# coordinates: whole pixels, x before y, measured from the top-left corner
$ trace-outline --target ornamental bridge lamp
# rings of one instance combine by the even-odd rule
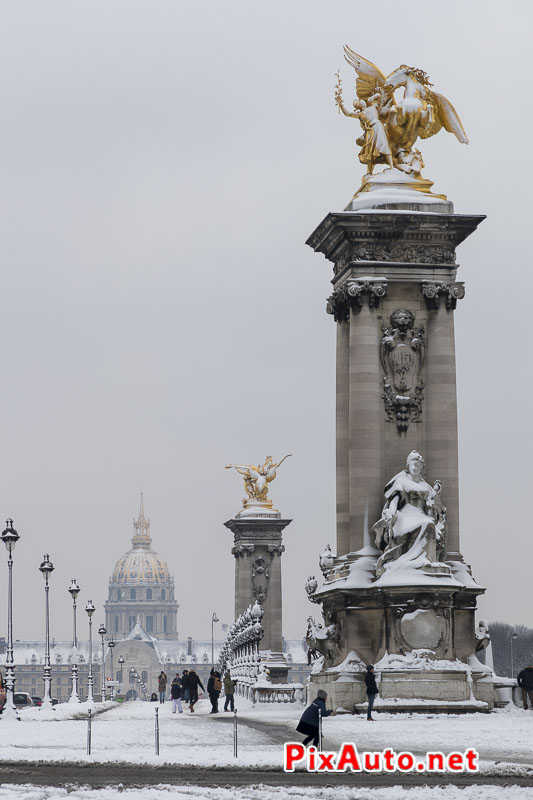
[[[113,665],[113,653],[116,643],[112,636],[108,643],[108,647],[110,651],[110,666],[111,680],[112,684],[110,690],[110,698],[113,702],[115,699],[115,688],[113,685],[114,680],[115,680],[114,676]]]
[[[98,629],[98,633],[101,637],[102,660],[101,663],[101,703],[105,702],[106,698],[105,670],[105,646],[104,637],[107,631],[103,622]]]
[[[75,579],[72,579],[70,587],[68,589],[73,601],[73,642],[72,646],[74,651],[73,655],[72,674],[72,693],[69,702],[74,703],[78,703],[80,702],[78,694],[78,667],[77,663],[78,659],[78,653],[77,649],[78,645],[77,632],[77,621],[76,617],[77,607],[76,603],[80,590],[80,588]]]
[[[1,538],[5,545],[8,552],[8,622],[7,631],[8,635],[6,659],[6,674],[5,678],[6,692],[6,701],[4,709],[0,719],[12,719],[20,720],[14,702],[15,673],[13,647],[12,614],[12,573],[13,559],[12,555],[19,537],[18,533],[13,527],[13,521],[9,518],[6,522],[6,529],[1,533]]]
[[[89,628],[89,660],[88,683],[87,703],[94,703],[93,688],[92,654],[92,617],[96,608],[90,599],[86,605],[85,610],[88,616]]]
[[[44,695],[42,705],[49,710],[53,708],[51,700],[51,675],[50,652],[49,606],[49,579],[54,567],[50,559],[48,554],[44,554],[43,559],[39,568],[45,580],[45,654],[43,674],[44,674]]]

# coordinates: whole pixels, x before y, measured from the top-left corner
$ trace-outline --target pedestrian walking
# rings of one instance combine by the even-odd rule
[[[368,703],[367,714],[367,721],[374,721],[372,714],[375,698],[379,692],[376,683],[373,664],[369,664],[366,668],[365,680]]]
[[[157,694],[154,692],[152,693],[151,694],[150,701],[153,702],[157,702],[158,700]]]
[[[307,746],[312,739],[314,747],[318,747],[319,741],[319,711],[322,717],[326,717],[333,713],[331,710],[327,710],[326,706],[327,692],[323,690],[318,690],[316,699],[306,708],[301,717],[296,730],[300,733],[306,735],[302,745]]]
[[[524,709],[528,710],[528,696],[530,701],[532,709],[533,711],[533,666],[528,666],[519,672],[517,679],[518,685],[521,689],[522,700]]]
[[[236,682],[231,679],[230,671],[227,671],[224,676],[224,680],[223,683],[225,696],[224,711],[234,711],[234,690]],[[231,707],[228,710],[228,704]]]
[[[222,687],[221,677],[219,672],[212,670],[207,685],[207,691],[212,707],[210,712],[211,714],[218,713],[218,700]]]
[[[159,700],[160,704],[164,703],[165,701],[167,682],[168,681],[167,676],[162,670],[158,677],[158,682]]]
[[[1,671],[0,674],[0,713],[2,712],[6,702],[6,689],[3,677]]]
[[[178,672],[173,680],[172,680],[170,693],[172,700],[172,713],[176,713],[176,708],[180,714],[184,712],[183,711],[181,700],[182,690],[181,680]]]
[[[189,704],[190,712],[194,712],[194,706],[198,700],[198,687],[205,691],[202,683],[199,677],[194,670],[191,669],[188,674],[187,682],[189,693]]]
[[[188,671],[186,668],[182,673],[182,686],[183,696],[184,702],[188,703],[189,701],[188,675]]]

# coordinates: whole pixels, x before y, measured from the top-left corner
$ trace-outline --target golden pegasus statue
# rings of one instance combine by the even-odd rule
[[[353,111],[347,110],[343,102],[341,79],[338,71],[335,95],[335,101],[340,113],[359,120],[364,133],[355,142],[360,146],[359,161],[367,166],[367,174],[363,180],[362,192],[366,188],[365,183],[373,174],[375,165],[384,164],[391,170],[398,170],[411,179],[410,187],[427,193],[432,183],[419,176],[424,165],[420,151],[414,148],[417,139],[426,139],[438,133],[442,128],[455,135],[460,142],[468,145],[468,138],[458,115],[450,101],[443,95],[433,90],[427,74],[422,70],[404,65],[385,76],[377,66],[356,53],[345,44],[344,49],[345,60],[357,72],[356,87],[357,99],[353,103]],[[403,89],[403,96],[396,100],[395,91]]]

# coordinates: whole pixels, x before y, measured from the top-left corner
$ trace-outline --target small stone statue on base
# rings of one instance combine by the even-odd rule
[[[397,474],[385,487],[385,495],[386,501],[381,518],[373,527],[376,537],[376,544],[383,552],[376,565],[376,573],[378,577],[388,570],[399,570],[403,568],[422,569],[432,572],[432,567],[437,566],[442,570],[446,547],[446,527],[445,508],[440,499],[441,484],[438,480],[433,487],[423,479],[424,460],[417,451],[412,451],[407,458],[406,469]]]

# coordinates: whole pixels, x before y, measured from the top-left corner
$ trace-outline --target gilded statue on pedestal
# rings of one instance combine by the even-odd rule
[[[243,505],[247,505],[249,501],[263,503],[267,503],[272,505],[268,497],[268,491],[269,485],[276,477],[279,466],[293,454],[288,454],[275,464],[271,456],[267,456],[263,465],[239,465],[231,464],[226,466],[225,469],[235,468],[244,478],[245,490],[248,497],[243,500]]]
[[[376,165],[385,164],[391,172],[387,177],[390,182],[395,182],[394,170],[400,170],[400,175],[409,176],[416,182],[409,187],[427,192],[432,184],[422,179],[424,185],[416,184],[424,164],[420,151],[414,147],[416,140],[429,138],[443,129],[454,134],[459,142],[467,144],[468,139],[460,119],[453,106],[445,96],[433,90],[428,76],[423,70],[402,65],[387,76],[375,65],[345,46],[344,55],[347,62],[357,73],[356,85],[357,99],[353,103],[353,111],[346,109],[343,100],[341,79],[338,71],[335,93],[335,101],[340,113],[359,120],[364,133],[355,141],[360,146],[359,161],[367,166],[367,177],[372,176]],[[403,96],[396,99],[395,94],[397,90],[403,90]]]

